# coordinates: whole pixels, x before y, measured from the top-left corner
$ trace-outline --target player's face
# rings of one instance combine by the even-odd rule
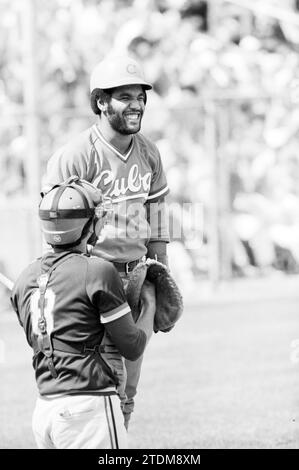
[[[119,133],[125,135],[137,133],[140,129],[145,106],[145,93],[140,85],[128,85],[126,86],[118,87],[114,89],[111,96],[111,100],[108,104],[104,113],[111,127]]]

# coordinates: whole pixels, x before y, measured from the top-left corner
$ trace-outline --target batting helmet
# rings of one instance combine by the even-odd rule
[[[126,56],[108,56],[95,67],[91,75],[90,82],[90,92],[97,88],[105,90],[106,89],[127,85],[137,84],[142,85],[147,91],[153,87],[149,83],[145,81],[143,70],[140,64],[136,60]]]
[[[73,176],[61,184],[54,186],[49,192],[44,195],[39,207],[39,216],[41,220],[42,229],[47,243],[56,246],[73,244],[80,241],[84,227],[91,218],[100,217],[104,215],[104,210],[101,211],[103,200],[101,191],[87,181],[81,180],[77,176]]]

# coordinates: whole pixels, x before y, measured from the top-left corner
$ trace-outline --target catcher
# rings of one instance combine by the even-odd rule
[[[108,346],[103,346],[104,333],[108,333],[113,345],[107,353],[121,355],[132,362],[140,357],[153,330],[155,294],[152,284],[141,290],[142,310],[135,325],[130,311],[119,275],[113,264],[100,258],[87,255],[87,243],[94,245],[104,223],[106,215],[105,203],[100,190],[75,177],[55,187],[45,195],[40,204],[39,215],[45,239],[53,248],[53,252],[49,252],[29,265],[22,273],[16,282],[11,295],[11,301],[26,335],[27,341],[34,351],[33,364],[39,394],[33,416],[33,431],[38,447],[45,449],[106,449],[127,448],[127,435],[120,406],[120,399],[117,393],[118,379],[116,371],[105,360]]]
[[[102,191],[103,195],[111,198],[114,211],[113,219],[103,227],[101,235],[92,252],[96,256],[113,262],[121,277],[125,290],[130,279],[129,275],[144,257],[157,260],[167,266],[167,252],[166,247],[169,240],[165,202],[165,197],[169,191],[159,151],[154,143],[139,132],[147,101],[147,92],[153,87],[145,80],[141,66],[137,61],[129,57],[107,56],[92,72],[90,80],[90,99],[91,107],[97,118],[94,124],[56,152],[49,160],[43,186],[44,193],[48,191],[52,186],[65,180],[72,175],[76,175],[92,183]],[[122,408],[127,426],[134,405],[134,398],[140,374],[142,355],[136,363],[125,359],[125,368],[122,360],[112,354],[107,358],[118,372],[120,381],[119,392],[122,398]],[[107,344],[112,345],[111,339],[107,335],[104,340]]]

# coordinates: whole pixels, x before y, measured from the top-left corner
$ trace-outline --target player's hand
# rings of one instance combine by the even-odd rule
[[[154,318],[156,310],[156,300],[155,287],[150,281],[145,281],[142,287],[140,295],[140,314],[135,324],[145,332],[147,337],[147,341],[149,340],[153,332],[154,324]]]
[[[146,280],[145,280],[142,287],[140,295],[141,308],[143,305],[148,306],[152,306],[155,311],[156,303],[156,295],[155,288],[154,284]]]

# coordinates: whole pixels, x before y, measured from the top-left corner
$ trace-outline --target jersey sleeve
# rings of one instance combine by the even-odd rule
[[[156,202],[164,198],[169,192],[166,176],[164,171],[161,158],[160,153],[157,147],[155,147],[155,151],[152,157],[152,175],[150,191],[146,202]]]
[[[150,241],[162,241],[169,242],[169,229],[167,205],[165,201],[165,197],[169,192],[166,176],[164,171],[160,154],[158,149],[154,144],[150,156],[150,161],[152,169],[152,177],[150,190],[146,201],[147,221],[150,227]]]
[[[96,151],[94,145],[89,141],[88,136],[80,136],[75,141],[61,148],[54,153],[49,160],[47,166],[46,173],[43,178],[42,185],[42,191],[47,192],[56,184],[63,182],[71,176],[77,176],[82,179],[92,182],[96,172],[98,170],[95,163],[96,157]]]
[[[100,314],[101,323],[105,324],[113,321],[127,314],[131,311],[126,299],[121,279],[116,269],[110,262],[102,261],[96,258],[91,258],[89,263],[86,284],[86,291],[93,305],[96,307]]]
[[[136,326],[131,315],[129,315],[120,318],[116,321],[110,322],[105,325],[107,331],[112,341],[116,346],[118,350],[122,356],[129,360],[134,361],[139,358],[144,351],[146,344],[146,336],[145,332],[138,328]]]

